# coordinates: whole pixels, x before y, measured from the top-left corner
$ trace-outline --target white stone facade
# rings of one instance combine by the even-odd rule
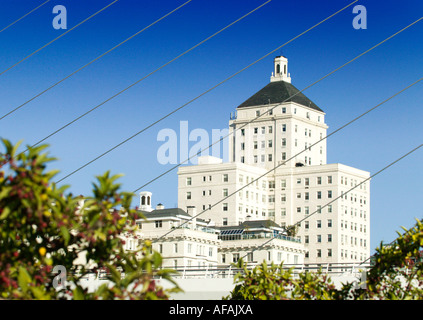
[[[327,164],[326,139],[313,146],[312,145],[326,136],[327,126],[324,121],[325,113],[305,97],[301,100],[257,105],[250,103],[237,108],[236,116],[229,121],[229,131],[234,134],[230,136],[229,163],[224,163],[220,160],[212,157],[200,158],[198,165],[180,167],[178,173],[178,207],[183,209],[192,206],[196,207],[201,219],[210,219],[218,225],[236,225],[244,221],[270,219],[282,226],[291,226],[305,218],[298,229],[298,235],[308,252],[305,258],[304,263],[333,263],[360,262],[370,257],[370,181],[360,184],[371,176],[368,172],[340,164]],[[289,75],[273,73],[271,80],[273,85],[286,85],[292,92]],[[285,60],[278,56],[275,60],[275,73],[277,62],[281,65],[280,72],[285,73]],[[355,185],[359,186],[348,194],[343,195]],[[325,205],[342,195],[342,197],[327,206]]]

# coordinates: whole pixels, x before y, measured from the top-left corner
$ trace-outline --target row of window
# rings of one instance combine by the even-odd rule
[[[364,224],[359,224],[351,222],[349,225],[350,227],[349,229],[352,231],[357,231],[366,233],[366,225]],[[340,224],[341,230],[348,230],[348,221],[341,220]]]
[[[202,181],[205,182],[212,182],[213,179],[211,175],[207,176],[202,176]],[[229,182],[229,175],[227,174],[222,174],[222,177],[221,182]],[[187,186],[191,186],[192,184],[192,177],[187,177],[186,180],[186,184]]]
[[[269,116],[273,115],[274,110],[276,112],[278,108],[274,107],[272,108],[267,110],[262,114],[266,115],[270,115]],[[280,112],[282,114],[286,114],[287,112],[287,108],[285,107],[281,107]],[[308,111],[305,112],[305,117],[310,120],[311,118],[310,112]],[[255,113],[256,117],[260,117],[261,113],[261,110],[256,110]],[[319,115],[317,115],[317,121],[320,122],[321,120],[321,116]],[[293,114],[297,114],[297,108],[293,108]]]
[[[223,264],[232,262],[235,263],[240,259],[240,253],[233,253],[231,254],[222,254],[221,257],[221,263]],[[291,259],[290,253],[286,253],[286,258],[284,259],[284,263],[287,264],[298,264],[298,255],[294,254],[292,256],[292,262]],[[253,262],[254,260],[254,252],[248,252],[246,256],[246,261],[249,262]],[[277,262],[282,262],[283,256],[283,252],[278,251],[276,255],[277,259]],[[267,260],[269,261],[273,260],[272,257],[272,252],[268,251],[267,254]],[[231,256],[232,257],[227,257],[227,256]]]
[[[256,135],[260,133],[261,134],[267,134],[265,133],[272,134],[273,132],[273,126],[264,126],[259,127],[253,127],[253,134]],[[305,128],[304,133],[305,133],[305,137],[312,137],[312,130],[307,128]],[[281,132],[284,133],[287,131],[287,124],[281,124]],[[240,131],[241,136],[245,136],[245,130],[243,127]],[[298,125],[294,125],[294,132],[298,134]],[[324,138],[322,133],[320,133],[320,134],[320,139]]]
[[[198,256],[204,256],[209,255],[207,256],[212,257],[216,252],[217,254],[217,248],[216,248],[212,246],[207,247],[207,246],[200,244],[187,243],[187,253],[190,254],[194,254],[194,253]],[[169,248],[172,253],[177,253],[180,248],[181,244],[175,243],[171,244],[168,244],[165,246],[170,247],[171,245],[171,249]],[[158,244],[157,251],[160,253],[165,253],[169,254],[171,252],[170,251],[164,252],[164,244]]]
[[[366,255],[362,253],[358,256],[358,253],[354,251],[350,251],[341,249],[341,253],[340,254],[342,259],[347,259],[349,258],[353,260],[357,260],[359,256],[359,261],[363,261],[364,260]],[[326,257],[332,257],[333,253],[332,249],[330,248],[329,247],[326,251]],[[322,249],[316,249],[316,257],[318,258],[322,258]],[[310,256],[309,252],[306,252],[305,257],[305,258],[309,258]],[[350,253],[350,255],[347,254]]]
[[[365,210],[360,209],[359,212],[359,216],[358,213],[358,209],[356,208],[352,208],[351,206],[350,211],[351,218],[352,217],[359,217],[365,219],[367,218],[367,214]],[[348,214],[348,207],[346,206],[341,205],[341,214],[349,215]]]

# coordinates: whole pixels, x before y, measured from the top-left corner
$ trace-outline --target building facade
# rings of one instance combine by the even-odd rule
[[[269,84],[238,106],[229,123],[230,138],[229,143],[229,162],[225,163],[220,159],[208,156],[199,158],[197,165],[180,167],[178,171],[178,208],[195,207],[204,219],[214,221],[218,226],[235,225],[251,220],[271,220],[283,227],[298,225],[298,235],[307,250],[304,263],[346,263],[362,261],[370,257],[370,181],[365,181],[371,176],[368,172],[337,163],[327,164],[326,136],[328,127],[325,122],[325,113],[316,105],[291,84],[291,78],[288,72],[288,60],[282,55],[274,59],[274,69]]]

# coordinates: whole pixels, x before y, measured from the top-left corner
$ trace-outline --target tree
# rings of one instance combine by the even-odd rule
[[[269,267],[266,261],[250,270],[241,258],[235,266],[241,269],[234,279],[235,287],[225,299],[236,300],[285,300],[289,299],[310,300],[380,300],[384,299],[419,300],[423,299],[422,249],[423,245],[423,221],[418,219],[416,225],[408,230],[403,234],[398,233],[398,238],[388,246],[380,245],[374,257],[374,264],[366,274],[366,281],[359,286],[353,283],[342,284],[341,288],[336,289],[330,278],[319,270],[318,272],[302,272],[294,275],[293,269],[284,269],[283,264],[277,265],[271,263]]]
[[[2,139],[5,151],[0,156],[0,297],[7,299],[167,299],[170,292],[181,290],[172,279],[173,270],[161,269],[162,258],[159,253],[152,250],[151,242],[145,240],[137,252],[128,252],[124,250],[122,234],[133,234],[137,227],[134,220],[144,218],[136,211],[130,208],[132,194],[120,191],[120,186],[116,181],[120,176],[107,173],[97,177],[97,182],[93,184],[93,195],[84,198],[83,205],[80,197],[75,197],[70,193],[66,193],[67,186],[59,187],[51,181],[58,171],[46,171],[47,164],[54,160],[45,153],[46,145],[27,149],[25,153],[16,154],[19,144],[14,146],[10,141]],[[107,278],[109,282],[90,292],[83,286],[82,277],[99,270],[107,270]],[[173,283],[173,287],[167,291],[155,284],[155,277],[166,279]],[[52,273],[55,266],[65,267],[67,277],[64,283]]]

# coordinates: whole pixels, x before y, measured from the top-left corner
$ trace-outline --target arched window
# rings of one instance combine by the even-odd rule
[[[279,74],[280,72],[280,66],[281,65],[277,64],[276,69],[276,73]]]
[[[284,74],[287,74],[287,70],[286,67],[288,66],[284,65]]]
[[[152,204],[150,202],[150,197],[147,197],[147,205],[148,205]]]
[[[145,205],[145,196],[142,196],[141,199],[141,205]]]

